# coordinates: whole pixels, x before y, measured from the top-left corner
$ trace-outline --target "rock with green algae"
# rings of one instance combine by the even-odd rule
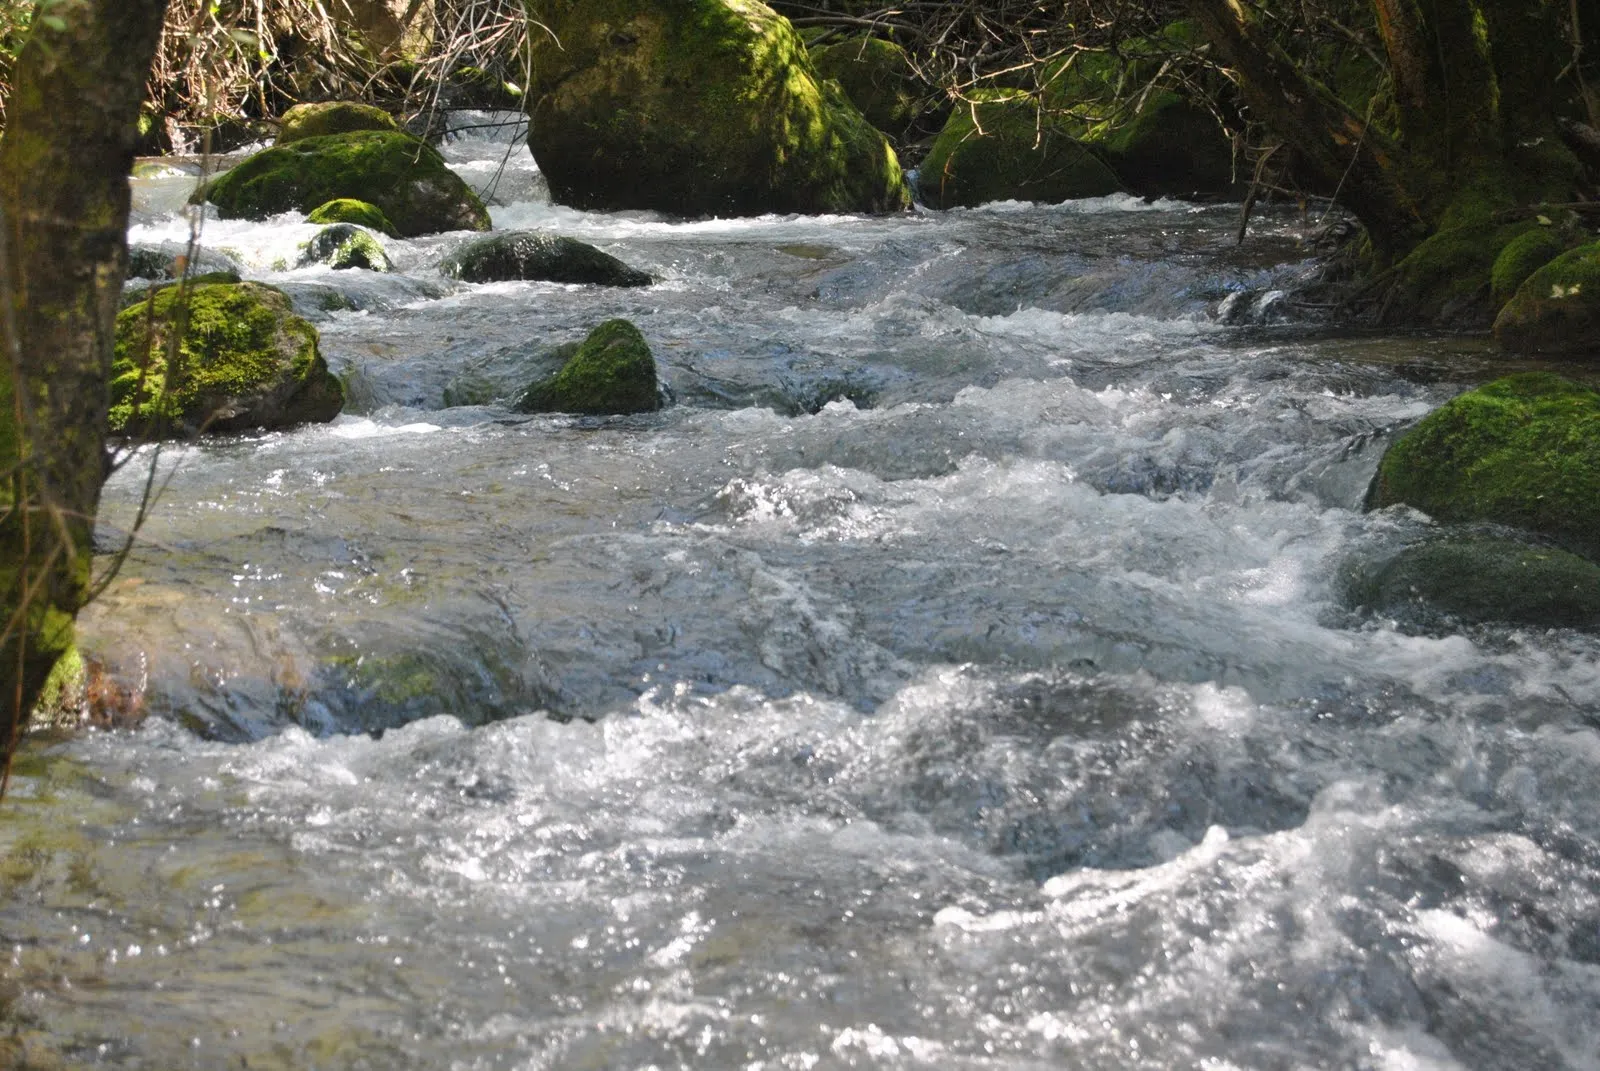
[[[1052,202],[1111,194],[1124,188],[1117,175],[1087,146],[1025,93],[1006,91],[983,91],[955,109],[921,166],[918,182],[920,196],[928,206],[945,209],[1005,200]]]
[[[893,137],[903,136],[926,111],[931,94],[918,76],[906,51],[897,43],[880,38],[863,36],[810,48],[810,59],[818,75],[838,82],[850,100],[873,126]]]
[[[1491,298],[1496,308],[1501,308],[1533,273],[1566,250],[1570,244],[1563,231],[1553,226],[1540,225],[1526,230],[1508,242],[1495,259],[1491,272]]]
[[[384,273],[392,271],[392,264],[381,242],[372,231],[350,223],[340,223],[325,227],[302,247],[298,266],[303,267],[322,263],[334,270],[361,269]]]
[[[471,283],[528,280],[624,287],[649,286],[653,281],[651,276],[592,246],[568,237],[535,231],[502,233],[468,242],[443,262],[439,268],[444,275]]]
[[[1600,242],[1590,242],[1554,258],[1525,279],[1494,321],[1494,336],[1505,349],[1525,353],[1600,356]]]
[[[1495,309],[1491,296],[1493,271],[1502,253],[1530,232],[1541,228],[1534,221],[1501,224],[1489,219],[1441,229],[1423,241],[1395,266],[1392,293],[1388,300],[1388,319],[1412,323],[1457,327],[1486,327],[1492,320]]]
[[[530,387],[514,402],[513,409],[525,413],[554,412],[601,415],[649,412],[661,408],[655,362],[647,342],[632,323],[618,319],[605,322],[592,331],[557,374]]]
[[[316,329],[292,312],[289,297],[273,287],[247,282],[199,285],[188,290],[185,313],[178,286],[161,289],[151,300],[128,307],[118,315],[110,395],[109,427],[114,434],[145,437],[182,435],[202,431],[222,433],[332,420],[343,406],[343,388],[320,355]],[[183,323],[176,370],[168,367],[169,338],[178,323]]]
[[[378,207],[367,202],[350,198],[339,198],[327,202],[312,210],[307,216],[308,222],[319,224],[349,223],[364,227],[393,238],[400,237],[394,226]]]
[[[1600,565],[1566,551],[1489,533],[1467,532],[1446,534],[1408,548],[1387,561],[1350,570],[1348,596],[1355,606],[1398,618],[1406,625],[1430,628],[1457,623],[1500,623],[1539,628],[1600,628]]]
[[[1392,444],[1383,457],[1367,496],[1368,509],[1404,503],[1446,523],[1489,522],[1539,533],[1569,549],[1592,558],[1600,558],[1600,393],[1550,373],[1528,372],[1506,377],[1461,395],[1434,412]]]
[[[455,230],[488,230],[491,224],[484,204],[429,145],[402,132],[362,131],[301,139],[252,156],[205,187],[202,196],[217,206],[223,218],[262,219],[286,211],[306,212],[337,199],[361,200],[377,207],[403,238]]]
[[[528,0],[528,14],[550,30],[533,35],[530,51],[532,78],[527,95],[530,146],[557,202],[588,210],[649,209],[685,216],[744,216],[768,213],[892,212],[909,207],[909,197],[898,160],[884,135],[864,119],[837,84],[817,77],[801,40],[788,21],[757,0]]]
[[[363,131],[399,131],[396,122],[387,112],[373,106],[354,102],[322,102],[295,105],[282,115],[276,144],[282,145],[306,138]]]

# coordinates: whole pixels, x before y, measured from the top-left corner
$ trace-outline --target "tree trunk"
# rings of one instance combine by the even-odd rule
[[[126,235],[138,114],[166,8],[166,0],[82,0],[38,5],[31,35],[16,64],[0,156],[0,333],[6,365],[0,372],[0,707],[0,744],[6,768],[40,689],[55,662],[73,641],[73,619],[88,590],[94,519],[104,475],[107,395],[115,319],[127,263]]]

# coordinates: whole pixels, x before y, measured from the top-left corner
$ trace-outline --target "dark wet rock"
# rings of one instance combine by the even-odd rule
[[[315,264],[324,264],[335,270],[360,269],[386,273],[392,270],[392,264],[381,242],[374,233],[362,227],[346,222],[325,227],[303,246],[299,266],[303,267]]]
[[[528,280],[624,287],[649,286],[652,277],[587,244],[571,238],[535,231],[510,232],[468,242],[442,263],[440,269],[444,275],[471,283]]]
[[[646,341],[634,325],[618,318],[604,323],[592,331],[558,373],[530,387],[513,405],[516,410],[529,413],[556,412],[597,415],[649,412],[661,408],[654,358]]]
[[[1556,257],[1526,277],[1494,322],[1494,336],[1506,348],[1516,352],[1600,356],[1600,242],[1591,242]]]

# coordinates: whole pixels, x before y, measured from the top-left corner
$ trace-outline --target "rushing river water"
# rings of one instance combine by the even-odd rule
[[[205,223],[206,246],[294,295],[350,389],[351,408],[334,424],[162,450],[159,501],[118,581],[86,616],[87,644],[138,688],[155,715],[140,732],[95,734],[27,755],[0,831],[0,940],[11,956],[0,993],[30,1050],[75,1066],[148,1069],[899,1068],[1600,1069],[1600,641],[1577,633],[1493,629],[1439,636],[1345,610],[1341,570],[1417,538],[1429,522],[1403,509],[1364,516],[1358,502],[1393,434],[1494,366],[1476,340],[1351,336],[1282,323],[1281,293],[1312,270],[1308,223],[1270,214],[1235,248],[1236,210],[1122,199],[914,215],[689,222],[552,207],[522,149],[498,187],[495,226],[549,228],[596,244],[660,279],[647,290],[446,282],[433,266],[464,234],[389,243],[399,274],[281,269],[313,230],[300,219]],[[548,350],[613,316],[632,318],[652,344],[674,404],[646,418],[518,417],[496,404],[548,365]],[[184,178],[140,179],[134,241],[181,242]],[[108,485],[101,538],[112,547],[132,520],[148,465],[134,463]],[[488,183],[508,143],[480,133],[447,146],[463,174]]]

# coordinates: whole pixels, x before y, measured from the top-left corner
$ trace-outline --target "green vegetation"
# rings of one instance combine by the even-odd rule
[[[349,198],[339,198],[325,203],[312,210],[307,216],[308,222],[322,224],[351,223],[396,238],[400,237],[394,226],[378,207],[367,202]]]
[[[352,133],[306,138],[260,152],[208,185],[202,193],[228,218],[262,219],[284,211],[307,212],[335,199],[363,200],[377,207],[403,237],[454,230],[488,230],[490,225],[487,210],[468,186],[446,166],[437,151],[417,139],[398,132],[362,131]]]
[[[221,432],[331,420],[343,406],[343,389],[321,358],[315,328],[291,312],[289,300],[281,291],[255,283],[197,285],[185,294],[179,286],[162,289],[149,301],[130,306],[118,315],[110,395],[110,428],[114,433],[149,437],[206,431]],[[176,368],[167,363],[172,331],[180,331]]]
[[[918,77],[904,48],[894,42],[875,37],[856,37],[832,44],[822,45],[810,50],[811,62],[820,78],[836,80],[853,104],[873,126],[893,137],[903,136],[925,111],[928,89]]]
[[[1496,338],[1507,348],[1518,352],[1563,354],[1600,353],[1600,242],[1591,242],[1559,256],[1532,273],[1519,286],[1494,323]]]
[[[635,326],[623,319],[606,322],[593,330],[557,374],[529,388],[512,406],[520,412],[558,412],[597,415],[649,412],[660,408],[655,362],[647,343]]]
[[[277,144],[282,145],[307,138],[361,131],[398,131],[398,126],[388,113],[371,105],[345,101],[294,105],[281,118]]]

